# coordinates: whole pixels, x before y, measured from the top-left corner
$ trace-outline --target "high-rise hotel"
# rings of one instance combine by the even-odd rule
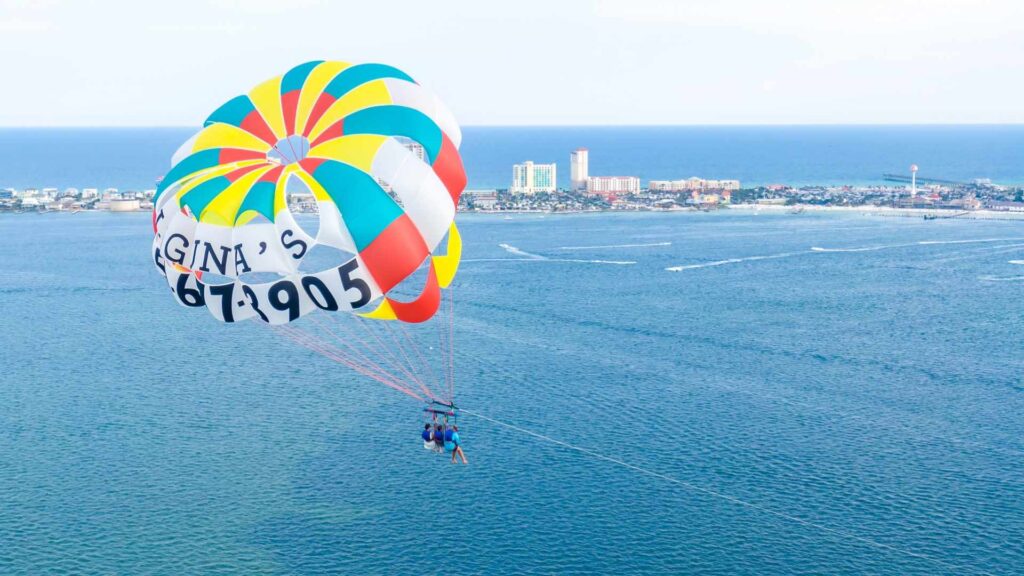
[[[525,194],[534,194],[540,192],[555,192],[557,187],[556,164],[536,164],[531,161],[527,161],[521,164],[514,164],[513,169],[513,181],[510,189],[510,193]]]
[[[588,150],[585,148],[579,148],[572,152],[570,157],[571,175],[571,187],[573,191],[585,191],[587,188],[587,183],[589,174],[588,163]]]

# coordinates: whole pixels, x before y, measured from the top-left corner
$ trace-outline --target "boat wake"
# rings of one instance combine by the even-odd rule
[[[1018,265],[1024,265],[1024,260],[1009,260],[1008,262],[1009,264]]]
[[[979,280],[987,282],[1017,282],[1024,281],[1024,276],[1005,276],[1005,277],[989,275],[978,276]]]
[[[635,265],[635,261],[594,260],[572,259],[529,258],[481,258],[479,259],[465,259],[460,262],[463,263],[494,262],[535,263],[574,263],[595,264],[618,265]]]
[[[551,262],[581,263],[594,264],[621,265],[633,265],[637,263],[634,261],[626,261],[604,260],[593,260],[571,259],[552,259]]]
[[[635,248],[651,247],[666,246],[670,246],[673,242],[667,241],[665,242],[649,243],[627,244],[606,245],[584,246],[565,246],[556,248],[556,250],[564,250],[568,251],[575,250],[602,249]]]
[[[1012,237],[1010,238],[998,238],[978,239],[958,240],[936,241],[920,241],[916,243],[919,245],[931,245],[954,244],[984,243],[989,242],[1018,241],[1024,240],[1022,237]]]
[[[753,261],[784,258],[804,254],[808,254],[808,252],[789,252],[771,255],[755,256],[740,258],[734,258],[704,263],[676,266],[665,268],[666,271],[674,272],[720,266],[731,264]]]
[[[866,252],[882,250],[918,246],[945,245],[986,243],[1024,240],[1024,238],[987,238],[983,239],[951,240],[932,240],[920,241],[912,243],[885,245],[876,245],[860,247],[842,248],[828,248],[815,246],[810,249],[815,252]]]
[[[498,245],[507,252],[521,258],[491,258],[469,259],[462,260],[463,263],[484,262],[514,262],[521,263],[530,262],[535,263],[539,262],[556,263],[573,263],[594,264],[617,265],[632,265],[637,263],[634,261],[606,260],[590,259],[571,259],[549,258],[545,256],[528,252],[511,245],[504,243]]]
[[[896,248],[909,246],[913,246],[915,244],[898,244],[896,245],[880,245],[863,247],[849,248],[829,248],[814,246],[810,250],[814,252],[839,253],[856,252],[865,252]]]
[[[522,250],[517,247],[504,243],[500,243],[499,246],[511,254],[534,260],[543,260],[548,259],[541,255],[530,253]]]

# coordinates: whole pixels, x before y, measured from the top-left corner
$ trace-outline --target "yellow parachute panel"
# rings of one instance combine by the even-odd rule
[[[450,225],[447,246],[447,253],[444,255],[433,256],[433,260],[438,280],[438,283],[441,288],[446,288],[450,285],[454,278],[461,260],[462,250],[462,245],[461,236],[454,222]]]
[[[206,223],[230,227],[235,225],[235,218],[239,209],[247,194],[258,179],[273,168],[269,166],[263,169],[255,170],[244,175],[230,185],[207,205],[199,216],[199,221]]]
[[[331,105],[321,118],[317,121],[310,133],[310,141],[314,140],[325,130],[334,123],[355,111],[371,106],[391,104],[393,100],[383,80],[376,80],[359,86],[347,93]]]
[[[380,305],[374,310],[366,313],[359,313],[359,316],[370,319],[387,320],[397,320],[397,317],[390,303],[388,298],[384,297],[382,300]]]
[[[317,101],[328,84],[341,72],[350,66],[348,62],[328,61],[316,66],[306,79],[300,94],[297,109],[295,129],[297,134],[303,134],[310,115]]]
[[[197,136],[192,149],[193,153],[198,151],[216,148],[236,148],[266,153],[272,147],[264,141],[241,128],[223,123],[214,123],[204,128]]]
[[[275,136],[279,139],[286,137],[286,131],[281,102],[280,92],[281,76],[263,83],[251,90],[248,96]]]
[[[310,149],[309,156],[340,161],[358,168],[368,174],[372,174],[372,168],[373,162],[380,148],[388,140],[387,136],[364,134],[356,134],[328,140]]]

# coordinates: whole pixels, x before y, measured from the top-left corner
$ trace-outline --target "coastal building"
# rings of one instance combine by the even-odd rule
[[[497,190],[490,189],[488,190],[465,190],[462,194],[461,198],[466,205],[474,209],[489,210],[493,210],[498,200],[498,195]]]
[[[614,195],[635,194],[640,192],[640,178],[631,176],[595,176],[587,179],[586,188],[586,192],[590,195],[600,195],[605,196]]]
[[[122,212],[137,211],[141,208],[139,200],[134,198],[123,198],[119,199],[113,199],[109,201],[109,210],[112,212]]]
[[[513,169],[513,181],[509,192],[516,194],[534,194],[540,192],[555,192],[557,187],[556,170],[556,164],[536,164],[530,160],[520,164],[514,164]]]
[[[986,207],[989,209],[997,211],[1014,212],[1019,212],[1024,213],[1024,202],[1006,201],[997,201],[989,203]]]
[[[572,152],[570,157],[571,177],[571,184],[572,190],[578,192],[586,190],[588,185],[589,169],[588,149],[584,148],[579,148]]]
[[[740,182],[734,179],[722,180],[708,180],[697,177],[693,177],[683,180],[653,180],[649,182],[648,190],[662,192],[686,192],[716,190],[732,191],[740,189]]]

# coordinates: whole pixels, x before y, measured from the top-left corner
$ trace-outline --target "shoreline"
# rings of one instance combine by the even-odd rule
[[[727,210],[744,210],[762,212],[786,213],[796,215],[801,213],[818,212],[846,213],[890,217],[921,218],[933,215],[937,220],[950,219],[993,220],[1024,220],[1024,212],[999,211],[982,209],[969,211],[959,211],[946,209],[926,208],[897,208],[877,206],[825,206],[801,204],[793,205],[773,205],[738,204],[728,206]]]
[[[702,210],[686,207],[659,209],[620,209],[564,210],[557,211],[543,210],[459,210],[458,214],[475,214],[491,216],[532,215],[560,215],[662,213],[691,213],[729,211],[762,212],[797,216],[808,213],[821,213],[858,214],[872,216],[914,218],[942,220],[950,219],[1024,221],[1024,212],[999,211],[982,209],[970,211],[961,211],[931,208],[897,208],[878,206],[828,206],[799,204],[795,205],[749,204],[731,204],[711,210]],[[105,213],[112,214],[136,214],[149,213],[150,209],[125,210],[78,209],[76,210],[38,210],[0,211],[0,215],[53,214]],[[312,215],[316,212],[295,212],[296,215]]]

